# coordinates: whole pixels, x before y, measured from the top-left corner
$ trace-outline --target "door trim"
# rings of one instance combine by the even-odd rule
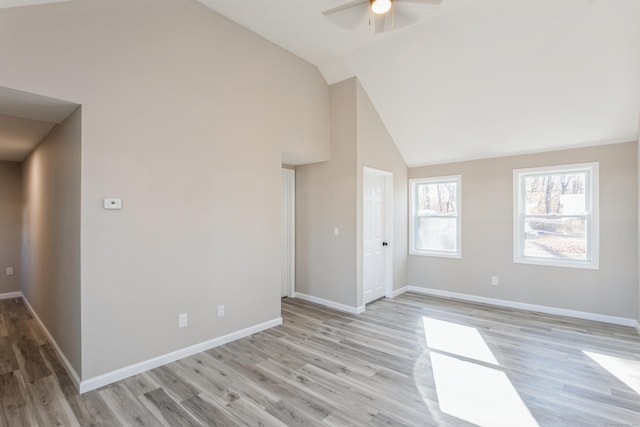
[[[287,262],[289,275],[287,296],[293,298],[296,296],[295,289],[295,170],[292,169],[282,168],[282,174],[287,183],[287,192],[283,196],[288,207],[287,211],[288,237],[285,242],[287,252],[289,255]]]
[[[365,166],[363,168],[362,191],[362,203],[364,203],[364,194],[365,176],[368,174],[373,174],[385,177],[386,190],[385,205],[385,241],[389,243],[389,248],[385,253],[385,267],[384,288],[385,298],[393,298],[393,262],[394,244],[393,237],[394,233],[393,226],[393,173],[391,172]],[[364,229],[364,208],[362,211],[362,226]],[[364,279],[364,261],[362,261],[361,270],[363,273],[363,281]],[[363,231],[361,244],[364,249],[364,233]]]

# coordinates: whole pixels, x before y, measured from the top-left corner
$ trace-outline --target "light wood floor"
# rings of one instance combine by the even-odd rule
[[[640,338],[633,329],[573,319],[479,305],[406,293],[393,300],[381,300],[369,305],[365,314],[353,316],[295,299],[282,300],[283,325],[79,396],[34,320],[19,299],[0,301],[0,425],[19,426],[51,425],[164,426],[314,426],[319,425],[424,426],[640,426]]]

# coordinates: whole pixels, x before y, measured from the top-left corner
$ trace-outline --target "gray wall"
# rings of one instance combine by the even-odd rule
[[[329,89],[317,68],[191,0],[93,0],[0,10],[0,55],[3,59],[0,85],[82,104],[81,272],[82,374],[83,380],[280,317],[280,250],[274,250],[280,242],[281,166],[283,151],[318,161],[326,159],[329,136]],[[103,197],[122,197],[124,208],[118,211],[105,211],[101,206]],[[181,330],[177,328],[179,313],[188,313],[189,326]],[[225,318],[216,318],[216,305],[225,304]]]
[[[357,201],[357,144],[356,83],[355,78],[330,86],[330,108],[331,126],[330,161],[296,167],[296,292],[355,307],[357,306],[357,242]],[[339,236],[335,236],[333,232],[334,227],[339,227]]]
[[[20,258],[21,232],[22,226],[22,168],[21,163],[15,162],[0,161],[0,295],[20,291],[20,279],[21,275]],[[14,276],[6,276],[6,267],[14,267]]]
[[[358,257],[358,265],[362,267],[362,234],[363,226],[362,222],[363,186],[363,167],[371,167],[393,173],[393,231],[394,229],[392,244],[394,270],[393,275],[393,288],[396,290],[407,286],[407,254],[408,224],[407,181],[408,167],[363,87],[357,81],[357,122],[358,194],[357,198],[358,206]],[[358,277],[359,289],[362,289],[362,274]],[[363,303],[360,295],[359,304]],[[358,269],[361,274],[362,269]]]
[[[605,146],[490,159],[409,169],[409,178],[416,178],[458,174],[462,175],[462,260],[416,256],[409,256],[409,285],[506,300],[633,319],[637,315],[638,295],[638,218],[637,143],[626,143]],[[512,224],[513,204],[512,169],[589,162],[600,162],[600,267],[598,271],[590,270],[517,264],[513,264]],[[500,286],[491,286],[491,275],[500,276]]]
[[[362,232],[363,166],[394,172],[394,237],[393,241],[394,265],[394,289],[406,287],[407,255],[407,166],[363,88],[356,79],[352,78],[330,86],[331,102],[331,161],[296,167],[296,291],[305,294],[353,307],[363,306],[362,285]],[[339,237],[333,234],[333,229],[336,225],[340,231]]]
[[[82,374],[81,358],[80,289],[80,237],[81,111],[79,107],[71,116],[54,128],[27,158],[23,165],[24,216],[22,254],[22,290],[25,297],[56,341],[78,375]]]

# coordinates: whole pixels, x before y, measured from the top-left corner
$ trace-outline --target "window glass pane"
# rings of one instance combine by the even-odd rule
[[[524,256],[531,257],[574,260],[587,260],[586,218],[543,218],[529,218],[525,219],[524,238]]]
[[[525,185],[525,203],[527,215],[577,215],[586,213],[585,183],[586,185],[586,172],[575,172],[577,173],[544,175],[529,175],[524,177]]]
[[[457,247],[457,218],[453,217],[418,217],[416,220],[416,233],[415,246],[417,250],[438,251],[456,251]]]
[[[457,213],[456,196],[457,187],[456,182],[440,182],[442,183],[424,184],[419,184],[416,186],[417,206],[417,215],[454,215]]]

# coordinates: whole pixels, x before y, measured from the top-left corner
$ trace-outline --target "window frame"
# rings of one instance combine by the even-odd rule
[[[462,259],[462,175],[450,175],[448,176],[442,176],[423,178],[410,179],[409,182],[409,243],[409,255],[440,257],[458,259]],[[450,183],[453,182],[456,184],[456,251],[438,250],[423,250],[415,248],[417,230],[415,221],[418,216],[416,211],[417,205],[416,189],[419,184],[433,184]],[[425,215],[428,217],[443,217],[435,215]]]
[[[595,162],[528,168],[513,169],[513,263],[598,270],[599,268],[599,163]],[[524,245],[525,241],[524,234],[526,213],[525,206],[526,191],[524,187],[524,178],[533,175],[557,175],[568,174],[586,172],[585,185],[585,215],[566,215],[570,217],[585,217],[586,223],[587,259],[583,261],[557,258],[548,258],[524,256]],[[554,215],[560,219],[563,215]]]

